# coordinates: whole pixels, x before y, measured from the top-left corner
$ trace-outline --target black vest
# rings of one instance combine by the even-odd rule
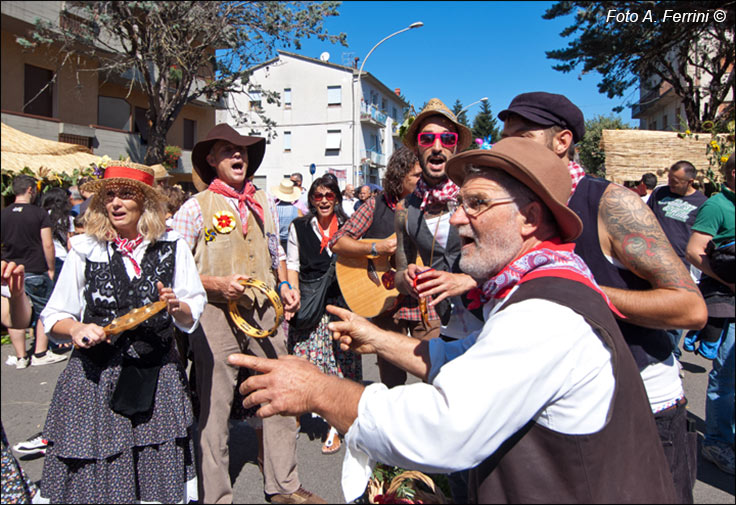
[[[394,221],[395,211],[389,207],[386,201],[385,193],[383,191],[375,197],[375,206],[373,216],[373,220],[369,228],[363,236],[363,238],[370,238],[383,239],[388,237],[394,233]]]
[[[299,246],[300,271],[299,276],[300,280],[311,280],[316,279],[324,275],[327,271],[332,260],[326,249],[320,252],[321,244],[320,240],[315,234],[311,224],[312,216],[309,214],[293,221]],[[336,304],[340,306],[345,306],[336,277],[334,281],[328,289],[326,296],[326,303]]]
[[[470,501],[474,503],[675,503],[674,485],[640,376],[611,312],[599,294],[582,284],[571,280],[548,277],[532,280],[522,284],[501,309],[530,298],[546,299],[570,308],[585,318],[611,352],[615,387],[606,424],[599,432],[583,435],[568,435],[553,431],[531,421],[509,439],[493,454],[477,467],[470,471],[469,484]]]
[[[598,215],[601,197],[610,183],[606,180],[585,176],[579,183],[568,205],[582,220],[584,227],[582,233],[575,242],[575,252],[585,260],[599,285],[631,290],[648,290],[653,288],[648,282],[628,270],[619,268],[610,263],[601,250],[598,229]],[[640,370],[650,364],[667,360],[672,350],[670,339],[664,330],[652,329],[632,324],[618,319],[618,324]]]
[[[104,327],[116,317],[122,316],[133,309],[157,301],[159,297],[156,282],[160,281],[166,286],[172,286],[175,266],[176,242],[157,241],[147,247],[140,265],[142,275],[131,280],[127,275],[123,259],[114,246],[108,245],[108,251],[113,250],[110,256],[110,262],[93,262],[88,259],[85,265],[85,278],[87,283],[84,293],[86,305],[82,318],[83,323],[94,323]],[[173,323],[170,315],[164,310],[145,321],[133,329],[122,333],[114,346],[107,343],[102,343],[91,348],[76,350],[99,364],[107,363],[115,354],[113,347],[129,355],[137,356],[141,361],[155,362],[165,357],[173,336]],[[134,353],[130,353],[130,347],[134,348]]]

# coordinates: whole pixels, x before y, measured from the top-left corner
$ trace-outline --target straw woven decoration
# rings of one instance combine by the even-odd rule
[[[667,184],[667,169],[677,161],[684,160],[691,162],[698,171],[697,179],[701,181],[709,164],[705,146],[711,141],[711,135],[707,133],[693,134],[699,136],[698,140],[691,138],[679,138],[677,132],[638,130],[603,130],[600,145],[605,154],[606,179],[622,184],[626,181],[639,181],[644,173],[650,172],[657,175],[659,184]]]
[[[2,123],[1,136],[1,158],[0,165],[4,172],[17,173],[27,166],[36,174],[43,169],[55,173],[66,173],[71,175],[75,169],[80,169],[89,167],[91,163],[98,161],[98,156],[93,155],[90,149],[80,145],[52,141],[36,137],[20,131]]]

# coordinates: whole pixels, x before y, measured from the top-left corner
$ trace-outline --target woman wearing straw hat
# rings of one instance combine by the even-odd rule
[[[286,250],[288,242],[289,226],[293,220],[304,215],[294,204],[301,196],[301,192],[299,188],[295,187],[294,183],[288,178],[283,178],[278,186],[272,186],[270,189],[271,194],[277,199],[276,206],[279,219],[279,239],[284,250]]]
[[[194,420],[186,379],[172,337],[174,326],[189,333],[197,324],[206,299],[190,250],[182,239],[166,229],[164,199],[153,187],[154,173],[146,166],[123,162],[107,167],[103,179],[86,183],[84,189],[94,192],[87,214],[85,234],[73,237],[64,269],[41,318],[52,335],[71,340],[75,347],[67,366],[58,379],[43,432],[48,443],[41,487],[41,498],[56,503],[187,502],[198,497],[191,430]],[[167,310],[150,317],[135,328],[109,337],[102,328],[115,318],[158,300],[167,301]]]

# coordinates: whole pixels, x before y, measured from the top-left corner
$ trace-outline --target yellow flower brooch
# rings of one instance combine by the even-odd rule
[[[225,234],[230,233],[235,227],[236,222],[235,217],[231,212],[227,211],[219,211],[214,214],[212,221],[214,228],[220,233]]]

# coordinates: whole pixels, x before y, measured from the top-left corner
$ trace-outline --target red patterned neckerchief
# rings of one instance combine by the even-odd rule
[[[317,224],[321,234],[321,242],[320,255],[327,246],[331,237],[337,232],[338,228],[338,220],[336,214],[333,213],[330,223],[326,229],[323,229],[317,217]]]
[[[422,176],[418,181],[414,192],[419,198],[423,198],[419,209],[423,211],[426,206],[430,206],[436,203],[445,203],[455,198],[459,192],[459,187],[449,179],[447,179],[441,183],[431,187],[425,182]]]
[[[256,188],[251,181],[246,180],[244,187],[242,192],[238,192],[218,178],[215,178],[210,184],[208,189],[213,192],[227,197],[236,198],[238,201],[238,210],[242,225],[243,235],[247,234],[247,226],[248,208],[253,211],[263,224],[264,221],[264,211],[261,205],[255,200],[254,196],[256,192]]]
[[[141,271],[140,267],[133,257],[133,251],[143,242],[143,237],[140,233],[136,238],[131,240],[118,237],[114,238],[114,244],[121,255],[127,257],[131,262],[134,268],[136,275],[140,275]]]
[[[387,205],[390,209],[395,211],[398,200],[395,199],[391,197],[388,193],[384,193],[385,201]]]
[[[613,305],[607,296],[596,283],[590,270],[581,257],[574,253],[575,243],[563,243],[558,239],[552,239],[542,243],[522,256],[515,259],[500,272],[488,280],[480,287],[469,291],[467,297],[473,301],[467,307],[472,310],[481,306],[489,301],[503,299],[517,285],[535,278],[546,277],[560,277],[580,282],[599,293],[612,311],[620,317],[625,318]]]
[[[580,165],[573,161],[569,159],[568,168],[572,181],[571,194],[570,199],[574,193],[577,186],[580,181],[585,175],[584,169]]]

